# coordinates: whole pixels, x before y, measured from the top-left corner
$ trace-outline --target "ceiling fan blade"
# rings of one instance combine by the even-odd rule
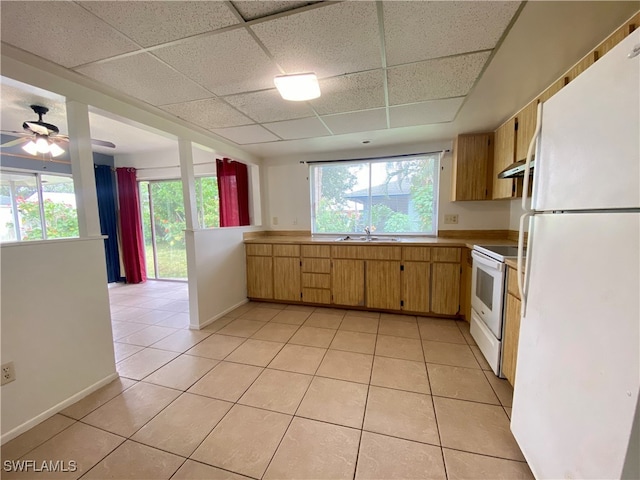
[[[13,136],[28,137],[34,136],[33,135],[32,133],[27,133],[23,131],[22,132],[5,130],[0,130],[0,133]]]
[[[20,138],[12,140],[1,145],[0,146],[1,147],[10,147],[18,145],[22,143],[26,143],[29,139],[30,138],[22,137],[24,138]]]
[[[50,133],[49,129],[37,123],[29,122],[24,122],[24,124],[28,126],[28,128],[32,130],[34,133],[48,136]]]
[[[116,148],[116,146],[114,143],[106,141],[94,139],[91,139],[92,144],[95,145],[107,147],[112,148]]]

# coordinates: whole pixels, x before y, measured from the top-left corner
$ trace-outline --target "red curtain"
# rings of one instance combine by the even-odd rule
[[[144,249],[138,192],[138,187],[135,168],[117,168],[117,175],[118,197],[120,209],[120,217],[122,252],[126,279],[127,283],[140,283],[146,280],[146,271]]]
[[[244,226],[250,224],[249,211],[249,199],[248,168],[245,164],[225,158],[216,160],[217,177],[220,205],[220,227],[237,226]]]

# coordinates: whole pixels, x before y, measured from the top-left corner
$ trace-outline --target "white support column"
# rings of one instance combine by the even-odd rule
[[[183,190],[183,194],[185,211],[186,229],[191,230],[199,228],[197,216],[197,209],[195,189],[195,181],[193,159],[192,142],[181,138],[178,142],[179,144],[179,155],[181,175]]]
[[[180,138],[178,142],[180,167],[183,190],[183,194],[186,228],[185,235],[185,239],[187,259],[188,281],[190,324],[191,329],[200,329],[198,301],[197,263],[196,252],[195,229],[199,228],[197,216],[197,208],[195,190],[195,182],[192,145],[191,141]]]
[[[101,235],[95,178],[88,110],[88,105],[72,100],[66,101],[67,119],[70,140],[68,145],[76,199],[79,233],[79,237],[92,237]]]

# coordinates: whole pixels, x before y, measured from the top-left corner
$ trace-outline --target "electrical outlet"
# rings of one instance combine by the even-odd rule
[[[1,381],[1,385],[4,385],[8,383],[12,382],[16,379],[15,375],[15,371],[13,362],[9,362],[1,365],[1,375],[2,373]]]
[[[274,225],[278,225],[278,217],[274,216],[272,219],[272,224]]]
[[[298,223],[298,219],[296,218],[294,218],[293,223],[293,225],[297,225]]]
[[[444,223],[447,224],[458,224],[458,214],[445,214],[444,219]]]

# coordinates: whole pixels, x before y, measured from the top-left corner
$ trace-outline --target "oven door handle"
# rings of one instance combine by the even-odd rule
[[[504,264],[500,262],[490,259],[483,255],[475,251],[472,251],[472,256],[474,261],[480,264],[496,270],[501,272],[504,268]]]

